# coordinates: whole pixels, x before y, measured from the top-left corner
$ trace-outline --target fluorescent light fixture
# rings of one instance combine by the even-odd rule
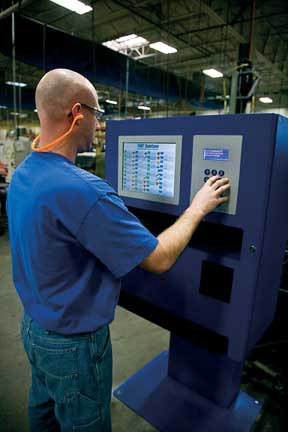
[[[104,42],[101,44],[115,51],[119,52],[124,51],[128,49],[139,48],[148,45],[149,41],[142,37],[135,34],[132,34],[124,36],[117,38],[117,39]]]
[[[109,104],[116,105],[117,105],[117,101],[108,99],[106,99],[105,102]]]
[[[137,108],[141,110],[149,111],[152,109],[150,107],[143,105],[139,105]]]
[[[24,113],[21,113],[21,114],[18,112],[10,112],[10,115],[13,116],[19,116],[19,118],[27,118],[28,114]]]
[[[11,81],[7,81],[6,84],[9,85],[15,86],[18,87],[24,87],[28,85],[26,83],[18,82]]]
[[[266,104],[268,103],[272,103],[274,101],[269,97],[261,97],[260,96],[259,101]]]
[[[0,109],[7,109],[7,106],[1,105],[0,104]]]
[[[54,3],[66,8],[81,15],[91,11],[92,9],[92,7],[85,4],[81,1],[77,0],[49,0],[52,1]]]
[[[221,73],[221,72],[217,70],[212,68],[213,69],[206,69],[202,71],[204,74],[213,78],[216,78],[223,77],[223,73]]]
[[[154,49],[162,53],[167,54],[176,53],[177,51],[177,49],[162,42],[157,42],[150,44],[150,48]]]

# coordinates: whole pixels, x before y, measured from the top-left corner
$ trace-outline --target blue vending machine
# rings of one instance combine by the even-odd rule
[[[158,276],[137,268],[124,278],[120,304],[135,313],[171,331],[169,352],[160,355],[115,391],[114,395],[161,431],[170,432],[246,432],[250,430],[261,408],[261,403],[240,391],[242,372],[246,355],[263,334],[273,319],[281,276],[288,229],[288,120],[276,114],[179,117],[138,120],[112,121],[107,124],[106,177],[130,209],[150,231],[157,235],[172,224],[189,205],[195,194],[209,177],[216,174],[230,178],[231,187],[230,200],[205,217],[188,246],[173,267],[167,273]]]

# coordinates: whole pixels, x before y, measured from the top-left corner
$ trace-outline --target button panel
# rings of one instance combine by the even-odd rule
[[[204,178],[204,182],[205,182],[210,178],[208,177],[211,173],[212,176],[220,175],[218,176],[223,177],[225,174],[224,170],[220,169],[222,170],[217,171],[216,169],[211,169],[213,170],[206,168],[204,171],[205,176]]]
[[[214,211],[216,213],[224,213],[235,216],[237,208],[241,158],[243,135],[195,135],[193,139],[192,160],[191,190],[190,195],[191,201],[200,189],[207,181],[206,177],[211,178],[212,175],[217,175],[221,178],[229,178],[231,187],[228,201],[218,206]],[[206,175],[207,169],[211,172]]]

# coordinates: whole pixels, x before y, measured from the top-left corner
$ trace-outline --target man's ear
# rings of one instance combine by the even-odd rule
[[[79,113],[81,109],[81,104],[79,103],[77,103],[73,105],[72,110],[71,109],[73,120],[78,114],[79,116]]]

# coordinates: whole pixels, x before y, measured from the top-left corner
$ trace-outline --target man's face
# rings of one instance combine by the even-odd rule
[[[86,106],[82,105],[80,113],[84,115],[84,119],[81,122],[81,139],[80,144],[78,150],[79,153],[92,150],[94,138],[97,131],[100,130],[100,124],[96,117],[98,113],[91,109]],[[92,107],[99,109],[98,101],[96,95],[88,101],[82,101],[84,105],[84,103]]]

